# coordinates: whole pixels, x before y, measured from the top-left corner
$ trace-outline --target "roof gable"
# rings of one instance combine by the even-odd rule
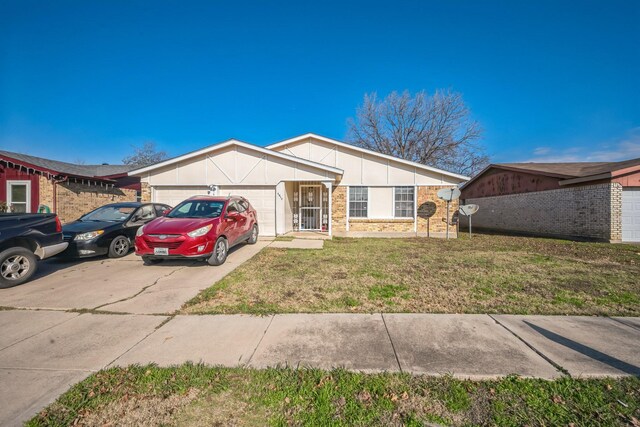
[[[128,175],[140,175],[153,170],[161,168],[200,156],[214,152],[227,147],[236,146],[241,147],[267,155],[305,165],[314,168],[340,175],[344,172],[342,169],[337,168],[304,159],[244,142],[235,139],[232,139],[216,144],[176,157],[151,165],[130,171]]]
[[[340,141],[322,136],[312,133],[307,133],[302,135],[275,143],[267,146],[266,148],[272,150],[283,150],[288,146],[305,140],[311,138],[336,146],[366,154],[370,156],[407,165],[422,170],[432,172],[451,177],[464,181],[471,179],[467,176],[454,173],[415,162],[380,153],[375,151],[359,147]]]

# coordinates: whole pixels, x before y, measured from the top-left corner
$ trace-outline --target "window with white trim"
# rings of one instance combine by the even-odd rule
[[[352,218],[367,218],[368,212],[367,208],[368,202],[368,187],[349,187],[349,216]]]
[[[414,186],[407,186],[405,187],[394,187],[394,216],[398,218],[414,218]]]

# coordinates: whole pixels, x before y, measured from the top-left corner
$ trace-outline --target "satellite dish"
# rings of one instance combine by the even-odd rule
[[[437,193],[437,197],[447,202],[447,206],[446,209],[447,213],[446,224],[447,224],[446,231],[446,235],[447,241],[449,238],[449,206],[451,201],[459,198],[461,194],[460,190],[456,187],[451,188],[445,188],[438,191]]]
[[[459,207],[459,209],[460,213],[466,216],[470,216],[474,214],[478,211],[479,207],[478,205],[474,204],[470,204],[466,205],[463,205]]]
[[[463,205],[459,207],[459,212],[464,215],[468,217],[469,225],[469,236],[471,239],[472,233],[472,225],[471,216],[476,213],[479,209],[479,206],[475,204],[469,204],[467,205]]]
[[[455,188],[448,188],[442,189],[437,192],[437,196],[441,199],[446,201],[450,201],[458,199],[460,197],[461,193],[459,189],[454,187]]]

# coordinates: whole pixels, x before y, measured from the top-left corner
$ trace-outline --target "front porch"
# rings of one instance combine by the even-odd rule
[[[323,181],[291,181],[284,183],[285,196],[284,201],[284,217],[285,227],[283,235],[304,239],[331,239],[331,215],[332,203],[330,194],[334,183]]]

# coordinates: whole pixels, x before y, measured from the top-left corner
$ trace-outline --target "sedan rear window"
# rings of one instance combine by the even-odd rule
[[[81,217],[81,221],[112,221],[110,222],[124,221],[135,209],[135,207],[121,206],[122,207],[110,206],[103,206]]]
[[[224,205],[224,201],[211,201],[189,200],[181,203],[174,208],[167,216],[170,218],[215,218],[221,215]]]

